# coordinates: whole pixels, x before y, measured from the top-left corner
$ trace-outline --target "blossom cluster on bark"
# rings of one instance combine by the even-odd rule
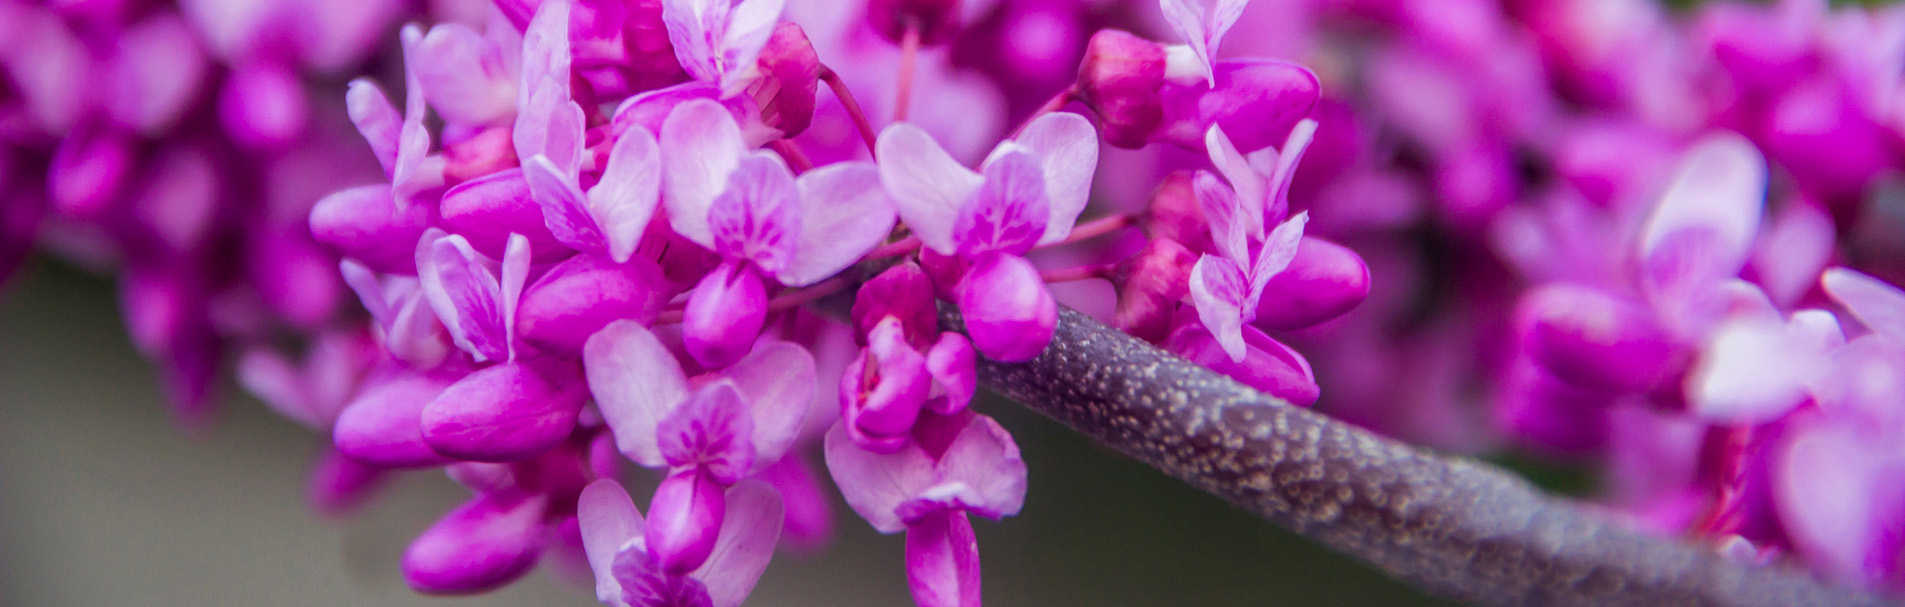
[[[472,494],[412,542],[401,565],[410,586],[428,593],[476,593],[511,583],[544,561],[585,563],[606,605],[740,605],[779,548],[809,551],[828,542],[834,493],[878,532],[904,533],[907,580],[919,605],[980,605],[979,553],[971,515],[997,520],[1025,507],[1028,469],[1007,429],[974,409],[978,361],[1026,362],[1046,351],[1062,303],[1265,393],[1406,439],[1466,454],[1518,449],[1597,470],[1599,498],[1645,530],[1694,537],[1749,563],[1794,558],[1843,583],[1896,588],[1904,579],[1905,504],[1894,491],[1905,471],[1905,291],[1905,228],[1898,207],[1905,145],[1905,9],[1829,8],[1823,0],[1706,4],[1681,14],[1647,0],[618,0],[185,0],[0,1],[0,273],[36,246],[117,274],[132,343],[161,365],[182,420],[202,423],[222,358],[267,405],[328,438],[310,485],[321,509],[348,510],[397,469],[441,469]],[[660,480],[643,508],[621,483],[631,462]],[[807,306],[837,293],[854,299],[845,319]],[[966,331],[942,331],[938,305],[958,309]]]

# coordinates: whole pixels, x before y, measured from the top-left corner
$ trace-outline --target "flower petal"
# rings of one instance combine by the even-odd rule
[[[786,0],[737,0],[727,16],[727,22],[723,25],[718,58],[722,73],[719,81],[726,95],[738,95],[758,73],[757,60],[780,18]]]
[[[424,407],[421,414],[422,438],[435,452],[463,461],[512,462],[532,458],[559,444],[573,432],[587,396],[581,383],[581,374],[573,361],[547,357],[503,363],[478,370],[455,382]]]
[[[533,198],[541,209],[545,225],[558,241],[571,248],[584,253],[596,253],[606,250],[605,238],[591,213],[584,195],[569,177],[546,156],[538,155],[527,159],[522,169]]]
[[[801,209],[798,192],[791,172],[777,156],[766,151],[746,155],[729,175],[727,185],[708,210],[707,221],[715,252],[727,259],[749,261],[766,273],[778,272],[786,266],[796,254],[801,230]]]
[[[404,119],[378,85],[365,77],[350,81],[346,94],[347,113],[388,175],[394,175]]]
[[[906,559],[909,587],[918,607],[979,607],[981,603],[981,579],[976,537],[966,513],[956,510],[947,510],[933,513],[907,527]]]
[[[717,196],[727,188],[729,174],[737,168],[746,149],[739,126],[727,109],[717,102],[705,99],[693,99],[677,106],[663,123],[660,134],[663,200],[668,209],[671,225],[683,236],[710,249],[715,248],[707,221],[710,208]]]
[[[1643,229],[1640,244],[1642,257],[1653,267],[1665,255],[1690,255],[1679,264],[1697,275],[1667,277],[1666,289],[1687,288],[1736,274],[1747,258],[1760,221],[1767,184],[1767,162],[1750,141],[1734,133],[1721,133],[1701,139],[1682,159],[1671,184]],[[1696,238],[1695,249],[1675,251]]]
[[[503,59],[503,51],[470,27],[455,22],[433,26],[424,37],[417,51],[420,59],[419,72],[429,103],[448,123],[458,125],[480,125],[498,122],[516,114],[517,75]]]
[[[606,240],[611,258],[620,263],[627,262],[638,246],[660,202],[661,166],[659,147],[654,135],[644,128],[636,127],[623,132],[611,150],[600,181],[588,191],[588,199],[595,221]]]
[[[1271,185],[1267,176],[1260,174],[1245,155],[1240,153],[1220,126],[1213,123],[1206,132],[1205,145],[1214,167],[1222,174],[1236,194],[1237,202],[1246,235],[1250,237],[1261,237],[1265,229],[1265,212],[1268,207]]]
[[[1092,182],[1097,166],[1099,147],[1096,130],[1089,120],[1078,114],[1067,112],[1056,112],[1043,115],[1027,124],[1015,142],[1036,154],[1044,172],[1044,183],[1048,195],[1049,217],[1040,243],[1058,242],[1068,236],[1079,215],[1088,204]]]
[[[814,358],[802,347],[794,343],[777,341],[758,346],[722,374],[733,381],[751,411],[756,470],[777,462],[793,445],[801,430],[801,423],[813,401],[817,382]]]
[[[954,238],[955,219],[964,202],[985,183],[983,177],[959,164],[926,132],[910,124],[897,123],[885,128],[875,144],[882,184],[891,197],[899,216],[925,245],[943,254],[953,255],[958,248]]]
[[[936,479],[938,483],[958,483],[964,486],[958,501],[969,511],[994,519],[1017,514],[1023,506],[1027,484],[1027,468],[1010,433],[987,416],[974,414],[938,459]]]
[[[507,329],[501,316],[501,287],[488,259],[475,252],[462,236],[450,235],[435,240],[428,248],[427,267],[419,267],[420,274],[425,275],[424,286],[432,307],[450,332],[457,345],[480,362],[506,359],[509,354]]]
[[[604,419],[614,435],[619,450],[638,464],[652,468],[667,465],[656,444],[656,429],[661,420],[687,398],[687,380],[673,354],[645,327],[633,321],[617,321],[590,337],[584,348],[584,361],[588,383]]]
[[[726,496],[727,507],[720,534],[712,551],[706,561],[689,575],[702,581],[715,607],[736,607],[742,603],[758,581],[770,561],[783,524],[784,508],[780,494],[767,484],[757,480],[745,480],[728,489]]]
[[[592,482],[580,493],[577,503],[577,516],[585,553],[596,580],[596,593],[599,601],[609,605],[622,599],[623,589],[613,574],[612,566],[615,556],[629,541],[640,537],[644,526],[642,515],[624,488],[614,480],[604,478]]]
[[[401,31],[406,77],[406,108],[400,130],[391,176],[397,200],[400,204],[409,202],[411,197],[434,184],[437,178],[422,174],[425,158],[431,146],[431,136],[423,122],[426,110],[425,93],[418,72],[422,61],[415,49],[420,45],[422,33],[416,25],[407,25]]]
[[[1233,361],[1241,361],[1244,357],[1242,306],[1247,296],[1248,284],[1241,268],[1227,259],[1206,254],[1192,268],[1189,287],[1194,306],[1202,323],[1214,337]]]
[[[897,219],[892,203],[882,186],[877,165],[865,162],[845,162],[828,165],[809,171],[795,180],[799,191],[802,217],[800,238],[794,259],[775,276],[784,284],[791,287],[807,286],[834,275],[856,262],[887,238]]]
[[[716,46],[717,28],[724,24],[716,24],[717,20],[725,22],[729,0],[661,0],[662,18],[671,45],[682,68],[697,80],[717,83],[722,79],[714,59],[719,52]]]
[[[984,167],[984,185],[961,205],[953,227],[953,236],[961,256],[969,258],[993,252],[1021,255],[1029,251],[1041,238],[1051,215],[1049,197],[1037,156],[1015,146],[988,160]]]
[[[658,448],[670,467],[676,471],[697,470],[724,486],[739,480],[756,467],[753,420],[749,405],[731,381],[717,381],[693,391],[683,404],[662,419],[657,428]],[[651,550],[662,551],[651,544]]]
[[[1248,248],[1247,222],[1251,219],[1239,194],[1208,171],[1198,171],[1193,178],[1192,187],[1209,227],[1211,240],[1219,255],[1238,264],[1249,262]]]
[[[546,533],[543,518],[549,498],[541,495],[526,496],[518,492],[482,494],[446,515],[417,538],[404,553],[402,565],[404,576],[411,587],[421,592],[439,594],[464,594],[494,589],[521,577],[534,566],[543,551]]]
[[[1870,330],[1896,340],[1905,341],[1905,292],[1878,279],[1848,268],[1837,267],[1824,271],[1820,283],[1827,293]]]
[[[1257,307],[1267,282],[1287,268],[1295,257],[1308,218],[1306,210],[1281,223],[1268,235],[1250,269],[1250,285],[1241,311],[1247,321],[1254,320]]]
[[[825,458],[831,475],[848,505],[881,533],[895,533],[907,528],[897,513],[898,507],[932,483],[934,471],[933,461],[915,442],[895,453],[881,454],[866,450],[855,444],[843,424],[836,424],[825,437]]]

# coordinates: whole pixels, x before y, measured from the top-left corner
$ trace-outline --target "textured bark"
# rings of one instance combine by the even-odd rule
[[[1436,594],[1471,603],[1494,605],[1882,605],[1892,600],[1819,582],[1804,572],[1784,566],[1749,566],[1722,558],[1712,549],[1686,542],[1643,535],[1580,504],[1547,495],[1510,472],[1466,458],[1438,455],[1279,401],[1066,308],[1050,346],[1034,360],[1016,365],[980,360],[980,383],[1183,481]],[[942,318],[952,327],[964,329],[957,312],[942,304]]]

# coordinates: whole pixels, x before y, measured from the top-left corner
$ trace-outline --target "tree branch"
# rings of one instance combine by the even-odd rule
[[[1889,599],[1821,583],[1804,572],[1778,565],[1754,567],[1724,559],[1709,547],[1639,534],[1586,506],[1547,495],[1511,473],[1474,460],[1435,454],[1282,402],[1065,308],[1061,312],[1054,340],[1041,356],[1022,364],[979,361],[980,383],[1189,484],[1436,594],[1468,602],[1493,605],[1892,605]],[[957,311],[942,303],[942,319],[952,328],[965,329]]]

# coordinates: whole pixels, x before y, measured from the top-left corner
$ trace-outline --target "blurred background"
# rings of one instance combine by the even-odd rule
[[[109,281],[53,262],[33,261],[0,296],[0,604],[7,607],[271,605],[275,606],[386,605],[595,605],[581,586],[548,561],[527,579],[490,595],[445,599],[416,595],[405,586],[397,564],[409,540],[469,494],[438,472],[416,472],[398,477],[362,511],[341,521],[316,516],[304,501],[304,483],[317,438],[226,384],[217,423],[201,436],[183,436],[167,416],[156,375],[129,344]],[[1015,433],[1033,479],[1023,515],[1000,522],[976,521],[989,606],[1151,605],[1442,605],[1362,566],[1089,442],[1046,419],[997,399],[978,405]],[[900,536],[879,536],[835,497],[836,543],[818,555],[776,557],[748,605],[909,605]]]

